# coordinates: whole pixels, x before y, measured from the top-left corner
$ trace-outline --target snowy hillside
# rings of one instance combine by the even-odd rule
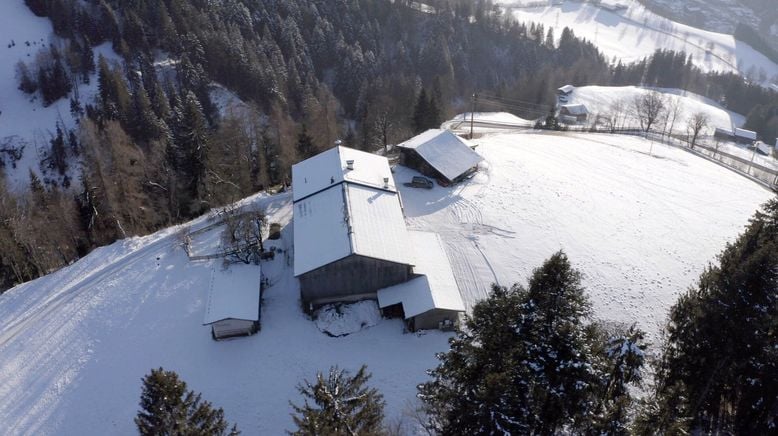
[[[145,237],[125,240],[95,251],[73,265],[44,278],[14,288],[0,298],[0,425],[10,434],[81,434],[86,427],[94,434],[135,434],[133,422],[141,387],[140,380],[153,366],[177,371],[191,387],[225,410],[227,419],[236,422],[245,434],[281,434],[292,426],[288,401],[300,400],[294,385],[335,363],[351,370],[365,362],[374,375],[372,382],[386,396],[388,419],[396,418],[414,398],[416,384],[425,379],[425,370],[435,365],[434,353],[447,349],[447,333],[404,334],[398,320],[380,320],[377,325],[339,339],[325,335],[299,309],[299,287],[285,256],[263,263],[263,272],[270,280],[262,306],[262,330],[255,336],[220,342],[211,341],[209,328],[202,326],[208,279],[219,261],[190,262],[183,251],[179,226]],[[480,173],[461,185],[424,190],[401,188],[406,213],[412,228],[436,230],[442,237],[467,306],[485,296],[490,283],[524,282],[531,270],[560,247],[566,250],[575,266],[583,270],[597,318],[637,323],[655,340],[667,309],[679,292],[691,285],[705,266],[741,230],[754,210],[772,194],[737,174],[680,150],[654,143],[652,156],[648,156],[649,142],[633,137],[528,133],[482,137],[477,150],[487,159]],[[266,208],[270,221],[284,224],[280,247],[288,249],[292,239],[291,195],[257,196],[246,201]],[[399,166],[395,175],[399,185],[417,173]],[[255,267],[241,267],[232,274],[256,274]],[[191,223],[192,230],[208,225],[207,217]]]
[[[18,89],[19,82],[16,76],[17,62],[23,61],[29,64],[34,61],[40,49],[54,43],[62,43],[54,36],[51,22],[46,18],[36,17],[27,7],[23,0],[3,0],[0,5],[0,148],[24,146],[24,154],[15,169],[9,164],[4,170],[13,187],[26,186],[30,169],[39,174],[39,161],[55,133],[58,122],[69,128],[73,127],[74,121],[70,111],[70,103],[68,99],[61,99],[48,107],[44,107],[39,96],[31,97]],[[97,90],[97,82],[94,77],[88,85],[80,84],[78,90],[82,102],[91,101]],[[107,42],[95,49],[95,60],[101,54],[108,59],[118,59]],[[9,161],[8,156],[0,155],[4,160]]]
[[[732,35],[712,32],[677,23],[652,13],[634,0],[622,0],[616,3],[628,5],[628,9],[614,12],[592,4],[566,0],[561,5],[526,7],[521,6],[540,2],[523,0],[500,0],[499,4],[503,5],[517,20],[528,22],[539,22],[554,28],[557,39],[565,26],[573,29],[576,35],[590,40],[607,56],[628,62],[641,59],[660,49],[683,51],[693,56],[694,63],[705,71],[739,72],[765,83],[778,81],[778,65],[745,43],[736,40]]]
[[[703,134],[712,134],[716,127],[732,131],[736,127],[741,127],[745,121],[745,116],[727,110],[711,100],[696,94],[677,89],[655,89],[662,93],[668,108],[677,103],[679,109],[673,129],[673,133],[686,134],[687,120],[697,113],[705,113],[708,118],[708,126]],[[625,112],[623,122],[625,126],[633,127],[639,126],[639,122],[633,114],[633,103],[635,98],[653,91],[649,89],[631,86],[621,87],[586,86],[577,87],[569,98],[569,103],[573,104],[580,103],[585,105],[592,116],[603,115],[609,115],[618,110],[618,104],[621,103],[621,111]]]

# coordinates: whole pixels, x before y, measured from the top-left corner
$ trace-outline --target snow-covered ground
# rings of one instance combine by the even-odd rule
[[[576,35],[591,41],[607,56],[629,62],[648,56],[658,49],[668,49],[685,52],[693,56],[694,64],[706,71],[732,71],[751,76],[767,84],[778,75],[778,65],[747,44],[736,40],[732,35],[707,31],[678,23],[652,13],[635,0],[621,0],[617,2],[629,6],[627,10],[612,12],[592,4],[566,0],[561,5],[528,7],[520,5],[543,3],[523,0],[499,0],[499,4],[503,5],[518,21],[543,23],[546,27],[553,27],[558,39],[564,26],[573,29]]]
[[[189,225],[164,230],[148,237],[127,239],[97,250],[65,270],[15,288],[0,297],[0,426],[6,434],[116,434],[136,434],[132,419],[137,412],[142,378],[154,366],[177,371],[191,388],[225,410],[226,417],[247,434],[281,434],[292,426],[288,401],[300,401],[295,384],[334,364],[354,371],[364,362],[375,375],[370,382],[386,395],[388,418],[397,418],[414,398],[415,386],[426,378],[425,370],[436,366],[435,353],[446,349],[449,334],[430,332],[421,335],[403,334],[400,320],[386,320],[338,339],[324,334],[300,310],[298,283],[292,276],[291,258],[284,255],[262,264],[270,285],[263,297],[261,331],[254,336],[214,343],[202,322],[213,261],[189,262],[182,247],[183,229],[197,230],[213,222],[204,217]],[[395,174],[411,228],[440,233],[467,306],[486,296],[490,283],[524,283],[531,271],[556,250],[564,249],[582,272],[598,318],[640,324],[655,339],[668,307],[680,292],[692,285],[707,263],[740,232],[755,209],[773,194],[731,171],[681,150],[655,144],[649,157],[650,142],[631,136],[533,133],[481,137],[478,150],[485,158],[482,171],[465,183],[448,188],[417,190],[400,185],[417,173],[399,166]],[[287,249],[292,240],[290,194],[257,196],[245,202],[264,205],[270,221],[284,224],[280,248]]]
[[[617,105],[621,103],[621,110],[624,115],[618,122],[627,127],[634,127],[639,126],[639,121],[635,114],[633,101],[637,98],[654,90],[662,93],[668,109],[677,104],[679,108],[673,128],[673,133],[686,134],[687,130],[687,121],[696,113],[705,113],[708,118],[708,127],[701,133],[706,134],[712,134],[717,127],[732,131],[737,127],[741,127],[745,121],[745,116],[727,110],[711,100],[696,94],[677,89],[667,89],[663,88],[651,89],[632,86],[617,87],[597,86],[585,86],[575,88],[569,99],[570,104],[582,103],[586,106],[592,119],[598,115],[607,117],[618,111]],[[666,112],[671,118],[668,122],[668,131],[672,122],[672,113]],[[663,118],[660,124],[665,124]]]
[[[534,127],[534,121],[521,118],[513,114],[505,112],[466,112],[468,113],[459,114],[450,120],[443,123],[440,128],[460,133],[470,131],[472,121],[473,131],[477,133],[491,133],[502,132],[513,129],[522,129]]]
[[[19,189],[27,185],[30,169],[39,174],[39,159],[50,147],[49,143],[56,131],[56,126],[58,122],[71,129],[74,125],[74,121],[70,111],[70,102],[66,97],[44,108],[40,96],[32,97],[18,89],[19,82],[16,76],[17,63],[24,60],[30,67],[41,48],[46,47],[51,43],[57,43],[50,21],[46,18],[37,17],[28,9],[23,0],[3,0],[0,4],[0,148],[10,145],[15,146],[25,145],[24,153],[16,168],[6,167],[5,172],[12,188]],[[79,93],[82,104],[92,101],[97,91],[97,76],[93,76],[89,85],[79,84]],[[108,42],[95,48],[95,61],[101,54],[111,61],[118,58]],[[31,74],[36,75],[37,71],[31,68]]]
[[[430,191],[403,187],[401,183],[417,173],[402,167],[394,174],[402,190],[404,206],[412,228],[438,232],[447,246],[458,283],[468,308],[487,294],[490,283],[525,283],[532,270],[557,250],[564,249],[576,267],[584,273],[584,282],[593,301],[595,313],[600,318],[630,323],[636,322],[656,341],[667,310],[679,294],[693,284],[709,261],[737,236],[758,206],[774,195],[758,185],[718,165],[678,149],[655,143],[650,157],[651,142],[637,137],[583,134],[528,133],[488,136],[475,141],[486,162],[483,169],[470,182],[450,188],[436,187]]]

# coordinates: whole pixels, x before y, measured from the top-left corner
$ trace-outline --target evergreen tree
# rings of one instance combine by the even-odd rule
[[[425,89],[421,89],[415,105],[412,120],[412,125],[414,133],[418,134],[428,129],[428,125],[430,117],[430,103]]]
[[[297,139],[296,146],[297,152],[300,159],[304,160],[316,154],[317,149],[313,143],[313,139],[308,133],[306,125],[303,125]]]
[[[700,277],[699,284],[681,296],[670,312],[662,358],[658,365],[654,395],[646,401],[639,423],[639,433],[697,432],[721,434],[773,434],[778,425],[778,349],[775,342],[778,329],[778,294],[776,290],[778,275],[778,200],[771,200],[753,217],[744,233],[720,255],[718,263],[708,268]]]
[[[621,420],[616,412],[627,409],[630,404],[629,394],[622,388],[639,380],[639,369],[643,362],[631,353],[616,354],[614,345],[608,346],[596,326],[584,324],[591,308],[580,282],[580,273],[573,269],[564,253],[558,252],[534,271],[527,288],[517,285],[510,288],[494,286],[490,297],[476,304],[464,327],[451,342],[451,351],[438,355],[441,364],[429,373],[433,379],[418,388],[428,419],[428,430],[442,434],[554,434],[560,431],[585,431],[597,428],[622,428],[622,424],[614,424],[603,419],[595,423],[597,413]],[[622,346],[629,340],[634,341],[636,349],[641,350],[639,333],[622,340]],[[623,409],[614,408],[604,397],[618,399]],[[601,410],[595,410],[599,401],[602,405]]]
[[[177,167],[182,178],[185,197],[181,202],[186,209],[185,213],[189,215],[195,215],[205,207],[201,202],[204,196],[204,185],[207,168],[208,138],[208,125],[198,98],[190,91],[176,109],[175,145],[178,155]]]
[[[305,399],[302,406],[291,404],[296,414],[292,417],[298,429],[290,434],[301,436],[310,436],[329,435],[334,436],[377,435],[382,433],[384,401],[382,396],[376,389],[365,386],[371,376],[367,370],[363,365],[354,376],[336,367],[331,368],[326,376],[321,373],[317,374],[315,383],[305,382],[297,387]]]
[[[135,419],[136,425],[140,434],[144,436],[188,436],[192,435],[213,436],[229,435],[234,436],[241,434],[235,425],[228,431],[228,424],[224,418],[224,411],[220,408],[214,409],[210,402],[201,400],[201,394],[188,390],[185,382],[179,379],[177,373],[160,369],[152,369],[151,373],[143,378],[143,389],[140,402],[141,409]]]

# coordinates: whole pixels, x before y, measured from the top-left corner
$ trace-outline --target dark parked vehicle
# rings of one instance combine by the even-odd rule
[[[434,185],[432,180],[424,177],[418,176],[414,176],[411,181],[412,182],[405,183],[405,187],[406,186],[417,188],[432,189]]]

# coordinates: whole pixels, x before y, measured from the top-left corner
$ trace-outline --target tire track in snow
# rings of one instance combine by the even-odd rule
[[[28,327],[36,323],[56,310],[64,306],[93,285],[99,283],[104,280],[131,267],[139,261],[147,259],[147,255],[158,248],[170,243],[169,239],[165,237],[148,245],[119,258],[99,269],[96,272],[71,281],[65,288],[53,295],[49,296],[46,300],[36,305],[18,317],[0,333],[0,349],[6,345]]]

